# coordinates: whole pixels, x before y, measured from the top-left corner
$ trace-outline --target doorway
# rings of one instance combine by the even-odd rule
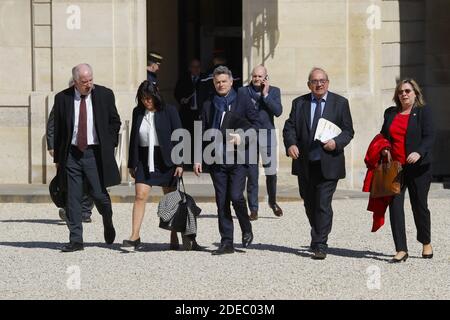
[[[232,70],[234,77],[242,78],[242,0],[232,0],[228,1],[218,0],[147,0],[147,52],[156,51],[164,57],[158,76],[158,81],[161,92],[168,102],[174,102],[173,92],[178,77],[188,69],[189,62],[194,58],[200,59],[203,72],[210,73],[212,66],[212,57],[219,55],[226,58],[228,67]]]

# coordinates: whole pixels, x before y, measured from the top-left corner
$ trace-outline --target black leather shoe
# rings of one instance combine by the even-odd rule
[[[313,254],[312,259],[317,260],[324,260],[326,258],[327,254],[324,250],[315,250],[314,252],[314,256]]]
[[[242,237],[242,243],[244,248],[246,248],[252,243],[253,239],[253,233],[251,232],[247,232],[249,233],[244,233]]]
[[[61,251],[64,252],[72,252],[77,251],[84,250],[84,247],[82,243],[71,242],[67,244],[65,244],[62,248],[61,246]]]
[[[206,249],[206,247],[200,246],[194,239],[192,247],[192,251],[205,251]]]
[[[398,259],[394,257],[390,260],[390,263],[396,263],[405,262],[408,258],[409,257],[408,253],[406,253],[399,259]]]
[[[83,217],[82,220],[83,223],[91,223],[92,221],[93,220],[89,217]]]
[[[112,221],[112,218],[110,217],[104,218],[106,217],[101,217],[103,218],[104,232],[104,237],[106,244],[111,244],[114,242],[116,234]]]
[[[58,212],[59,214],[60,219],[66,222],[67,222],[68,219],[67,218],[66,213],[64,208],[60,208]]]
[[[230,254],[235,252],[234,247],[229,245],[222,245],[216,250],[212,251],[212,255],[217,255]]]
[[[251,215],[250,213],[249,219],[250,221],[254,221],[258,219],[258,212],[256,211],[251,211]]]
[[[283,212],[281,208],[279,207],[277,203],[273,203],[275,204],[269,204],[270,208],[272,209],[275,216],[279,217],[283,216]]]
[[[122,247],[132,247],[136,248],[139,244],[141,244],[140,238],[139,238],[135,240],[123,240]]]

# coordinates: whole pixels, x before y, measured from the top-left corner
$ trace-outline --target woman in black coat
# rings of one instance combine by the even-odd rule
[[[128,167],[130,175],[135,179],[135,198],[132,217],[132,233],[129,239],[123,241],[123,247],[134,247],[136,251],[143,248],[140,239],[140,230],[144,215],[146,203],[151,190],[152,186],[161,186],[164,194],[176,190],[177,177],[182,177],[183,171],[181,163],[176,164],[172,162],[171,155],[172,149],[176,143],[171,141],[172,132],[182,127],[178,113],[175,107],[166,105],[155,87],[147,79],[139,86],[136,97],[137,106],[133,110],[130,141]],[[179,246],[178,238],[176,232],[172,232],[170,248],[176,250]]]
[[[386,109],[384,116],[384,121],[381,132],[385,138],[391,142],[391,150],[385,149],[381,152],[385,155],[391,153],[392,159],[400,162],[403,166],[403,185],[400,194],[394,196],[389,206],[390,212],[390,221],[396,249],[396,254],[391,261],[393,263],[405,261],[408,257],[408,252],[405,227],[404,198],[406,187],[408,191],[417,232],[417,240],[423,245],[422,257],[428,259],[433,258],[433,250],[431,244],[431,222],[427,199],[432,177],[431,164],[431,153],[434,141],[434,130],[430,107],[426,105],[419,85],[412,79],[404,79],[397,85],[393,99],[397,106]]]

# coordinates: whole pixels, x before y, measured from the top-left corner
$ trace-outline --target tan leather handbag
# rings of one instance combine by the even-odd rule
[[[388,152],[387,157],[387,161],[383,161],[383,158],[380,159],[380,162],[374,172],[372,181],[370,194],[370,198],[375,198],[389,196],[393,196],[401,192],[402,182],[402,164],[398,161],[393,161],[390,152]]]

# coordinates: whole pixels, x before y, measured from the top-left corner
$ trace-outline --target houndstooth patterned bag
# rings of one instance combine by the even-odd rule
[[[201,209],[196,204],[193,198],[189,195],[185,193],[185,189],[183,180],[181,177],[177,183],[177,190],[164,195],[159,202],[157,214],[160,218],[160,228],[181,232],[185,235],[197,234],[197,228],[196,217],[201,213]],[[182,192],[180,188],[181,184],[184,187]]]

